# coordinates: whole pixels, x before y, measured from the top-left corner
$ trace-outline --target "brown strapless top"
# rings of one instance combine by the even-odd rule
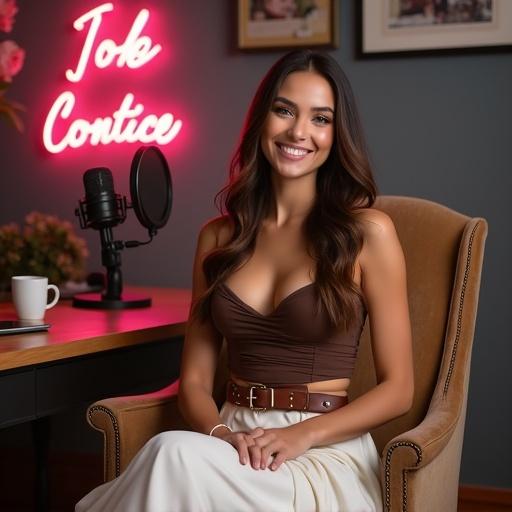
[[[236,376],[249,382],[257,382],[271,385],[296,384],[351,377],[354,367],[361,333],[366,316],[366,310],[362,301],[358,320],[350,330],[344,331],[331,326],[327,313],[322,306],[317,314],[317,294],[314,282],[290,294],[268,315],[261,314],[244,302],[225,284],[219,284],[212,294],[211,305],[211,318],[218,331],[226,338],[228,351],[229,369]]]

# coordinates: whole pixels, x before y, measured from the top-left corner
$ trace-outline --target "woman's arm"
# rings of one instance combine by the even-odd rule
[[[181,363],[180,382],[178,400],[180,410],[184,418],[195,431],[207,434],[211,431],[213,427],[221,423],[219,412],[212,395],[215,372],[222,343],[222,336],[214,327],[209,319],[204,322],[190,318],[187,327]],[[193,277],[192,304],[208,288],[202,268],[203,262],[207,254],[220,245],[229,237],[229,230],[224,219],[220,218],[205,225],[201,231],[199,236],[194,264]],[[218,427],[211,435],[220,438],[233,445],[238,452],[240,463],[245,465],[249,460],[248,447],[254,445],[253,437],[257,437],[258,433],[253,435],[243,432],[232,432],[226,427]]]
[[[392,221],[385,213],[371,209],[361,214],[366,225],[365,240],[359,259],[362,272],[362,289],[366,300],[370,325],[373,352],[378,385],[341,409],[314,417],[284,429],[269,429],[256,440],[256,446],[251,452],[251,460],[262,468],[266,467],[266,462],[271,454],[278,453],[270,469],[276,469],[284,460],[295,458],[309,448],[338,442],[355,437],[407,412],[412,404],[414,384],[411,334],[407,296],[405,263],[403,253]],[[257,451],[261,447],[261,456]]]
[[[183,352],[181,361],[180,382],[178,401],[180,409],[184,417],[194,430],[208,434],[214,425],[221,423],[218,410],[212,395],[213,383],[218,357],[222,342],[222,337],[209,320],[202,322],[198,319],[189,318],[186,332]],[[202,268],[205,256],[217,247],[217,226],[220,220],[214,220],[203,227],[199,235],[193,269],[192,305],[207,288],[206,280]],[[226,429],[220,428],[214,432],[217,434]]]

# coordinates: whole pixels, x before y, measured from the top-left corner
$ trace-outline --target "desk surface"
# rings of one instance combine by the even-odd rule
[[[149,288],[127,287],[127,291],[152,297],[153,307],[147,308],[109,311],[101,310],[73,308],[70,300],[61,300],[58,305],[47,311],[45,321],[51,324],[50,331],[0,336],[0,371],[94,353],[153,341],[184,334],[190,304],[191,294],[189,290],[162,288]],[[0,319],[15,318],[14,310],[11,303],[0,303]]]

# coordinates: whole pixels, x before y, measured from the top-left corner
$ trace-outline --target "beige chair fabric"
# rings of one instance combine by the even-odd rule
[[[456,511],[459,474],[466,408],[471,352],[476,316],[487,224],[483,218],[470,218],[440,205],[423,199],[392,196],[380,196],[375,206],[390,215],[394,222],[405,253],[408,277],[408,292],[413,336],[415,375],[415,395],[413,407],[407,414],[380,427],[371,432],[382,458],[382,488],[385,510],[414,512],[435,510]],[[163,390],[147,395],[106,399],[93,404],[88,411],[88,419],[91,425],[103,433],[105,441],[105,481],[111,480],[122,472],[134,455],[149,438],[165,429],[188,429],[177,408],[177,382]],[[355,398],[376,384],[371,349],[371,341],[367,323],[361,339],[360,353],[350,388],[350,398]],[[222,404],[227,372],[225,348],[223,350],[216,377],[215,395],[218,405]]]

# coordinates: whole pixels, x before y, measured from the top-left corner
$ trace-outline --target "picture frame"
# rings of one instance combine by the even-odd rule
[[[359,6],[359,57],[399,56],[425,54],[450,53],[487,52],[512,51],[512,2],[508,0],[382,0],[378,2],[371,0],[362,0]]]
[[[238,48],[242,50],[271,49],[306,47],[325,47],[336,48],[339,44],[339,0],[289,0],[288,2],[268,0],[238,0]]]

